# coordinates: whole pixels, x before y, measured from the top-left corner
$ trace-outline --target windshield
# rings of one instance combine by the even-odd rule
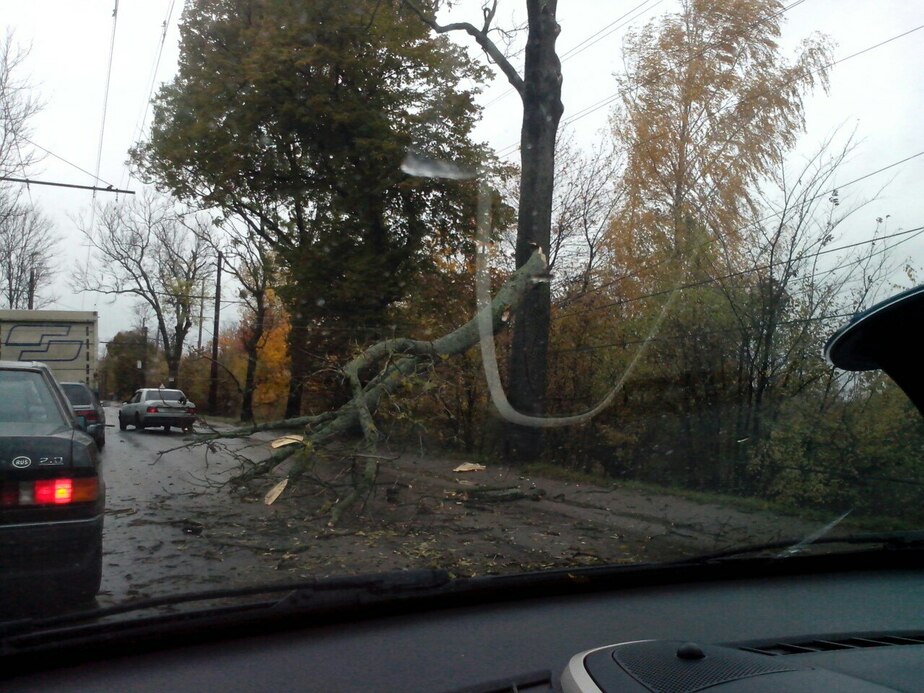
[[[158,390],[154,391],[148,391],[145,396],[146,401],[158,400],[161,401],[177,401],[181,399],[185,399],[185,396],[182,391],[176,390]]]
[[[385,571],[438,568],[460,577],[676,561],[763,543],[813,544],[805,538],[924,528],[924,420],[902,388],[877,363],[825,359],[825,344],[852,316],[920,283],[924,252],[922,176],[920,9],[915,3],[701,0],[548,2],[532,17],[525,0],[394,1],[154,0],[134,3],[7,3],[0,55],[0,344],[3,360],[43,361],[58,380],[85,381],[104,406],[73,436],[103,477],[102,558],[85,546],[96,571],[69,575],[83,597],[57,609],[117,605],[148,597]],[[63,415],[35,373],[0,370],[0,436],[18,436]],[[888,338],[871,338],[875,353],[921,354],[918,311]],[[92,404],[89,391],[65,385],[73,403]],[[48,563],[48,579],[80,569]]]
[[[30,371],[4,370],[0,369],[0,425],[9,434],[28,432],[32,430],[47,430],[49,424],[53,427],[60,427],[66,423],[63,411],[40,373]]]
[[[77,406],[90,406],[94,404],[92,394],[86,386],[79,384],[63,383],[62,388],[71,404]]]

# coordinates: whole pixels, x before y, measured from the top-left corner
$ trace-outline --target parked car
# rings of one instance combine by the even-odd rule
[[[60,597],[85,601],[93,598],[99,588],[102,570],[102,534],[105,493],[96,444],[82,429],[85,422],[74,414],[63,391],[47,367],[40,363],[0,361],[0,582],[4,599],[19,594],[44,594],[50,599]]]
[[[126,430],[130,424],[137,430],[152,427],[163,427],[166,432],[173,426],[178,427],[185,431],[191,431],[196,418],[196,405],[188,400],[182,390],[158,388],[145,388],[137,391],[129,401],[124,403],[119,412],[119,422],[120,430]]]
[[[96,443],[98,448],[102,449],[105,444],[105,432],[106,422],[105,411],[96,395],[86,384],[78,382],[62,382],[60,384],[76,415],[83,416],[86,422],[86,432],[92,436]]]

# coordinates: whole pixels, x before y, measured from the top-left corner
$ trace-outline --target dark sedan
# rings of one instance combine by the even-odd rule
[[[94,439],[99,449],[104,447],[106,440],[105,436],[106,420],[104,409],[93,391],[85,383],[73,382],[62,382],[60,384],[72,406],[77,416],[83,416],[86,422],[86,430]]]
[[[25,598],[90,600],[99,590],[102,568],[102,534],[105,493],[96,444],[81,428],[83,424],[74,415],[63,392],[47,367],[41,363],[0,362],[0,579],[5,599],[17,594]]]

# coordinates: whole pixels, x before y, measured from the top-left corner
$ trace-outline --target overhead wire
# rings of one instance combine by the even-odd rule
[[[902,240],[867,255],[846,261],[834,267],[816,271],[803,279],[811,279],[833,273],[852,265],[858,265],[876,256],[891,252],[901,245],[924,235],[924,225],[915,228],[846,245],[799,256],[798,260],[808,260],[826,254],[865,245],[869,245],[892,238],[906,236]],[[677,289],[681,291],[704,286],[789,264],[790,260],[764,264],[718,277],[713,277],[688,283],[674,288],[621,299],[613,302],[582,311],[576,311],[557,317],[552,320],[575,317],[589,313],[629,304],[646,299],[668,295]]]
[[[804,201],[811,202],[830,195],[838,191],[897,167],[924,155],[924,150],[916,153],[859,176],[835,187],[819,193]],[[632,272],[621,275],[596,287],[594,291],[586,295],[592,295],[597,294],[603,290],[621,282],[640,276],[641,274],[664,264],[668,260],[662,260],[657,262],[648,264]],[[764,216],[737,229],[734,233],[740,233],[770,220],[781,216],[783,212],[776,211]],[[702,242],[703,246],[713,243],[712,238]]]
[[[162,30],[150,73],[149,86],[142,113],[133,130],[133,142],[140,140],[144,133],[144,129],[157,79],[160,64],[168,32],[173,15],[176,0],[170,0],[164,20],[161,26]],[[133,177],[129,165],[122,172],[129,180]]]
[[[114,0],[112,16],[112,25],[106,74],[100,128],[98,138],[97,154],[94,178],[99,179],[103,145],[104,140],[109,97],[118,19],[118,8],[119,0]],[[94,187],[92,191],[88,232],[92,234],[95,224],[97,190]],[[89,266],[91,256],[92,244],[88,242],[85,265]],[[81,292],[80,306],[84,306],[86,292]],[[98,299],[94,297],[94,307],[97,307]]]
[[[835,66],[884,46],[918,31],[924,28],[924,24],[913,28],[883,40],[877,43],[816,68],[813,72],[817,73]],[[562,120],[561,126],[569,125],[614,102],[620,97],[621,92],[617,91],[580,110],[573,115]],[[511,143],[497,152],[498,157],[507,158],[520,150],[520,143]],[[767,91],[755,93],[745,99],[738,101],[734,105],[739,106],[768,93]],[[690,60],[700,57],[705,51],[714,46],[705,46],[698,56],[693,56]],[[806,0],[797,0],[799,1],[782,10],[784,12]],[[721,107],[716,113],[722,112],[731,106]],[[659,77],[664,77],[668,73],[662,73]]]
[[[580,53],[609,35],[629,24],[643,14],[652,10],[658,5],[664,2],[664,0],[656,0],[654,4],[633,16],[618,26],[613,26],[643,6],[653,1],[651,0],[644,0],[607,25],[574,46],[559,57],[561,63]],[[515,89],[511,87],[482,106],[485,110],[511,94],[515,93]],[[590,43],[593,38],[600,36]],[[599,35],[606,32],[603,36]],[[610,27],[614,27],[609,31]]]

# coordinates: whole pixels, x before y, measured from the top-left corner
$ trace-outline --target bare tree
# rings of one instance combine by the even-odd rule
[[[11,309],[38,309],[54,300],[51,296],[40,297],[39,293],[52,284],[56,271],[52,250],[60,239],[53,233],[53,223],[37,207],[25,203],[9,192],[0,190],[0,298],[5,307]]]
[[[263,345],[265,333],[272,328],[269,300],[269,292],[275,283],[279,270],[276,254],[262,235],[253,233],[249,227],[231,218],[220,224],[223,234],[219,237],[212,226],[203,236],[201,226],[197,232],[215,253],[221,252],[225,262],[224,269],[236,279],[242,288],[240,296],[250,315],[244,316],[243,345],[247,360],[247,368],[243,385],[240,415],[241,421],[253,421],[253,401],[259,352]]]
[[[213,251],[202,239],[211,220],[203,216],[181,213],[171,200],[149,192],[132,201],[110,203],[98,210],[96,229],[78,221],[78,227],[89,242],[93,254],[89,264],[79,269],[73,283],[75,289],[114,296],[125,295],[135,296],[150,307],[156,322],[156,328],[164,347],[169,383],[175,387],[186,338],[193,324],[197,290],[213,263]]]
[[[37,156],[32,148],[23,148],[29,134],[29,121],[41,110],[41,104],[30,92],[27,82],[19,76],[28,51],[17,46],[14,42],[12,31],[8,30],[4,36],[0,36],[0,177],[6,177],[18,173],[22,176],[36,160]]]

